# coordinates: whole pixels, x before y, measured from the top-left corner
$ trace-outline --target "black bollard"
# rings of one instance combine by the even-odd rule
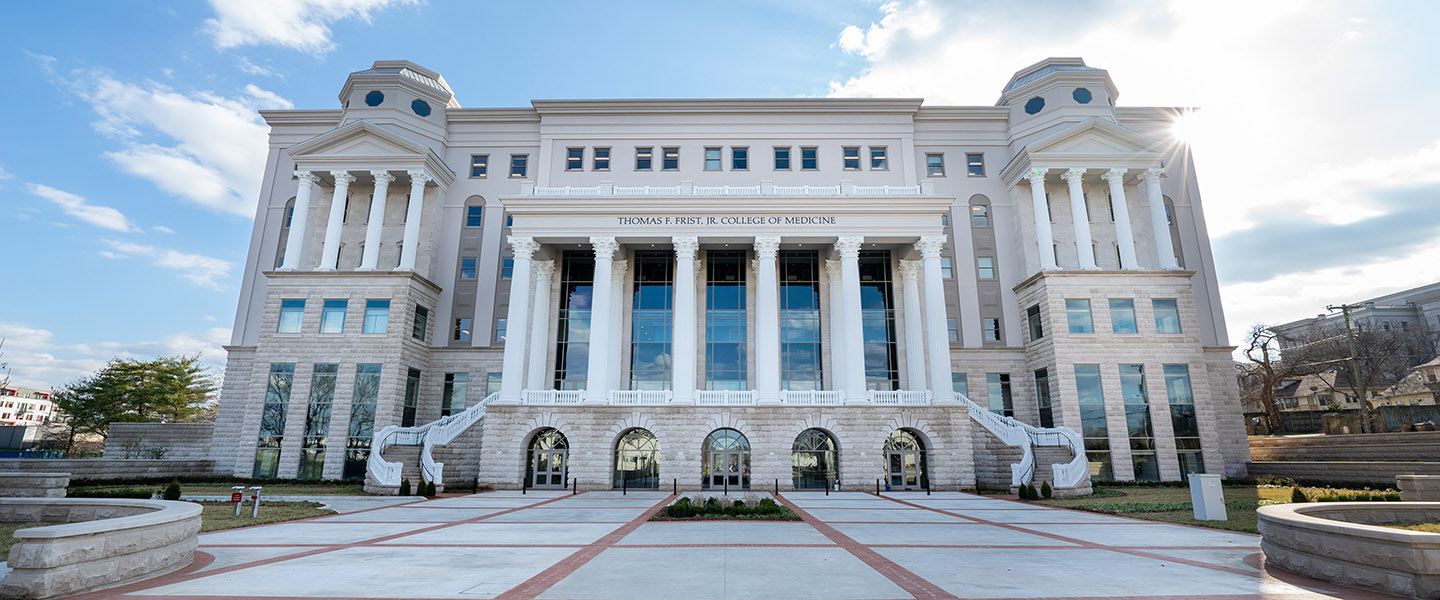
[[[578,494],[578,479],[571,478],[572,490],[572,495]]]
[[[672,495],[678,495],[678,479],[672,479]]]
[[[778,477],[775,481],[775,495],[777,496],[779,495],[778,482]]]
[[[828,480],[827,479],[827,484],[825,487],[825,494],[828,498],[829,495],[830,487]]]
[[[880,481],[878,478],[876,481],[876,489],[875,493],[878,497],[880,494]]]
[[[529,480],[527,479],[522,480],[522,495],[525,495],[527,492]]]
[[[728,497],[728,475],[723,476],[723,490],[724,495]]]
[[[622,476],[622,496],[628,495],[628,477]]]
[[[927,475],[924,479],[926,493],[928,497],[931,492],[930,482]]]

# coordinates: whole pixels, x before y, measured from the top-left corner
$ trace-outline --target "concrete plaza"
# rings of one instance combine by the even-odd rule
[[[1326,584],[1262,568],[1258,536],[1121,518],[959,493],[893,493],[881,497],[863,493],[787,493],[779,498],[803,515],[804,522],[648,522],[648,518],[671,500],[665,492],[512,492],[506,491],[411,502],[306,520],[203,534],[194,565],[162,578],[84,596],[133,600],[247,598],[753,599],[1066,598],[1383,598],[1387,596]]]

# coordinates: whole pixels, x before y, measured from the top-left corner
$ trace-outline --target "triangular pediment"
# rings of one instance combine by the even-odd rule
[[[1093,117],[1068,128],[1031,143],[1026,150],[1032,155],[1041,154],[1092,155],[1099,154],[1128,154],[1156,152],[1161,149],[1161,142],[1155,139],[1102,118]]]
[[[398,155],[423,156],[429,153],[429,149],[423,145],[397,133],[365,120],[359,120],[330,131],[290,147],[287,152],[293,157],[316,156],[338,157],[353,156],[394,156]]]

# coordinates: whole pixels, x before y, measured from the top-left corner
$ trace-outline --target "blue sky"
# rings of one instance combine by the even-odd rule
[[[904,2],[514,3],[381,0],[216,0],[205,2],[9,4],[0,26],[0,70],[8,81],[0,106],[9,119],[0,135],[0,271],[0,335],[17,383],[56,386],[115,357],[198,352],[219,364],[232,320],[266,148],[258,108],[332,108],[346,74],[381,58],[408,58],[444,74],[463,106],[525,106],[531,98],[681,97],[920,96],[935,104],[991,105],[1012,72],[1048,55],[1080,56],[1113,74],[1123,104],[1203,107],[1191,130],[1232,340],[1255,321],[1278,322],[1315,314],[1327,302],[1359,299],[1435,280],[1440,259],[1440,120],[1434,117],[1440,93],[1431,63],[1440,46],[1428,28],[1440,20],[1440,2]]]

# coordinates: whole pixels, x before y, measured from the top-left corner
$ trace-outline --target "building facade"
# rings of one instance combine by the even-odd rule
[[[52,394],[51,390],[13,386],[0,386],[0,425],[38,426],[52,421],[56,416],[56,410],[51,398]]]
[[[529,108],[461,108],[442,76],[407,61],[379,61],[345,80],[338,109],[265,111],[272,138],[216,423],[217,464],[241,477],[366,477],[379,486],[396,484],[400,475],[498,486],[798,488],[844,485],[960,489],[1052,478],[1088,488],[1088,479],[1180,479],[1186,472],[1243,473],[1248,451],[1196,177],[1187,149],[1168,133],[1178,109],[1117,107],[1110,75],[1077,59],[1057,57],[1018,71],[993,107],[928,106],[918,99],[535,100]]]

